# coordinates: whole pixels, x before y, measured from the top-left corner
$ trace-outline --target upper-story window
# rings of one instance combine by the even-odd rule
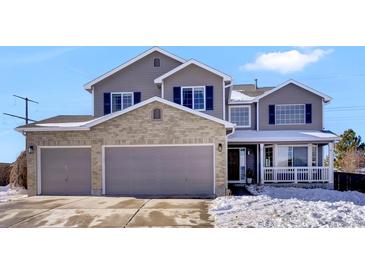
[[[247,105],[243,106],[230,106],[229,109],[229,121],[237,125],[237,127],[250,127],[251,125],[251,106]]]
[[[160,58],[154,58],[154,67],[160,67],[161,66],[161,62]]]
[[[117,93],[111,93],[111,100],[112,112],[114,112],[122,110],[133,105],[134,103],[134,99],[133,92],[121,92]]]
[[[182,87],[181,90],[182,105],[191,108],[195,110],[204,111],[206,110],[206,102],[205,97],[206,99],[206,94],[205,87]]]
[[[284,105],[275,105],[275,124],[280,125],[306,124],[306,111],[305,104],[286,104]]]

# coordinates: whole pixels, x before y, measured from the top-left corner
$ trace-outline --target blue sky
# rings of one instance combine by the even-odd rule
[[[92,114],[92,99],[90,94],[84,90],[82,85],[144,51],[150,47],[0,47],[0,162],[13,162],[24,147],[24,138],[21,134],[14,131],[15,127],[21,125],[23,121],[1,114],[6,112],[18,115],[24,115],[24,102],[11,96],[15,94],[26,96],[40,102],[40,105],[30,104],[30,115],[32,119],[38,120],[53,116],[64,114]],[[253,83],[254,79],[258,77],[260,86],[268,86],[277,85],[289,79],[295,79],[334,98],[332,102],[325,108],[325,127],[337,133],[341,133],[348,128],[352,128],[365,138],[365,92],[364,88],[365,76],[365,47],[161,47],[179,56],[187,59],[194,58],[220,70],[232,76],[235,83]]]

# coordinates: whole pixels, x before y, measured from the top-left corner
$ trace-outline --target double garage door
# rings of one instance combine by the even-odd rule
[[[214,194],[214,149],[213,145],[169,146],[149,146],[103,147],[103,194],[132,196],[136,195],[179,196],[179,195],[202,196]],[[46,195],[91,195],[91,148],[78,148],[41,148],[40,167],[40,193]]]

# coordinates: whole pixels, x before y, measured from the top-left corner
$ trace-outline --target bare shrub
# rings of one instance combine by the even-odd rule
[[[18,157],[16,161],[12,164],[11,168],[10,177],[10,187],[22,187],[27,188],[27,168],[26,157],[26,153],[24,150]]]
[[[0,163],[0,186],[4,186],[9,184],[10,178],[11,165],[6,163]]]
[[[355,148],[351,148],[353,149],[348,149],[347,151],[343,152],[342,158],[338,160],[338,164],[341,170],[347,172],[355,172],[365,166],[365,161],[364,152],[363,150],[359,150]]]

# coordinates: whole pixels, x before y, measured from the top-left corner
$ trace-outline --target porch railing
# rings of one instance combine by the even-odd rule
[[[324,182],[329,181],[329,167],[264,167],[264,182],[282,183],[285,182],[293,183],[304,182]]]

